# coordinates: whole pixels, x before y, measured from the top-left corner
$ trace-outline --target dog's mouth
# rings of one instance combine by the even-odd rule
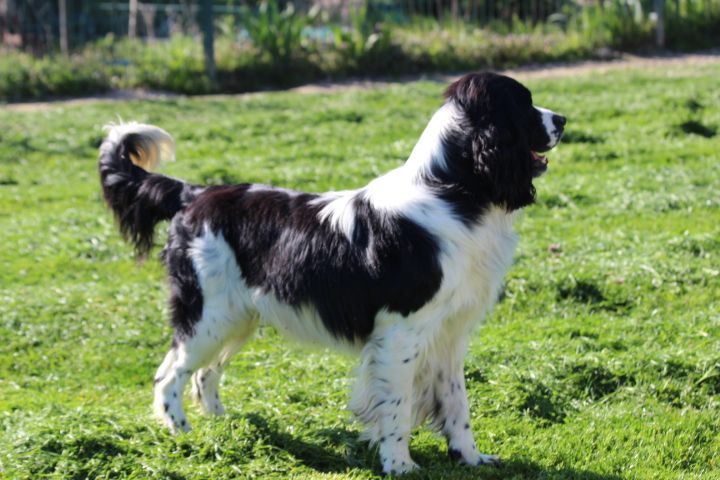
[[[537,177],[543,174],[547,170],[548,162],[547,157],[535,151],[531,151],[532,161],[533,176]]]

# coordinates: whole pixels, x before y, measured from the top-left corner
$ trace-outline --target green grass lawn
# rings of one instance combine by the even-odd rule
[[[160,124],[176,137],[179,160],[163,171],[196,182],[261,182],[314,191],[356,187],[403,162],[439,102],[443,84],[421,82],[375,90],[315,94],[271,93],[239,98],[202,98],[64,106],[24,113],[0,109],[0,478],[373,478],[380,472],[374,453],[356,439],[359,429],[346,410],[354,360],[335,353],[292,346],[268,328],[235,357],[227,371],[223,390],[228,416],[206,419],[188,407],[193,432],[172,438],[151,417],[152,377],[169,344],[165,281],[157,259],[138,267],[130,247],[122,243],[101,198],[95,161],[104,123],[121,118]],[[421,428],[410,443],[413,456],[425,469],[407,478],[573,478],[597,480],[628,478],[720,478],[720,88],[720,64],[671,71],[661,68],[529,81],[536,103],[569,116],[567,137],[551,157],[550,171],[536,182],[539,201],[519,220],[520,245],[500,303],[484,326],[475,333],[467,360],[466,377],[479,450],[500,455],[506,461],[501,469],[460,467],[449,462],[443,440]]]

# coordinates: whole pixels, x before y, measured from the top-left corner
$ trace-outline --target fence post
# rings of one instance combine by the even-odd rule
[[[63,54],[66,55],[68,54],[68,40],[67,17],[67,7],[66,0],[58,0],[58,11],[60,49]]]
[[[137,34],[137,24],[138,4],[138,0],[129,0],[129,8],[128,31],[128,38],[135,38]]]
[[[214,54],[214,35],[213,14],[212,10],[213,2],[212,0],[200,0],[200,18],[201,28],[203,32],[203,41],[205,61],[206,71],[210,80],[214,87],[216,80],[216,68]]]
[[[656,46],[659,48],[665,48],[665,13],[664,8],[665,0],[654,0],[655,11],[656,15]]]

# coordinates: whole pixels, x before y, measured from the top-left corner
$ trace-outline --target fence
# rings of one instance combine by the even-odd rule
[[[201,21],[199,17],[201,4],[210,9],[214,17],[227,16],[240,17],[251,13],[259,3],[254,0],[230,0],[216,1],[208,0],[169,2],[160,1],[142,2],[135,0],[96,2],[91,0],[0,0],[0,35],[4,45],[40,52],[59,47],[65,50],[111,33],[117,36],[139,36],[153,38],[165,38],[176,32],[199,33]],[[538,23],[563,17],[560,13],[583,7],[585,0],[371,0],[369,6],[379,17],[401,22],[420,17],[436,21],[460,20],[481,26],[503,23],[508,25],[515,21]],[[306,11],[314,6],[327,10],[335,17],[347,20],[348,14],[361,0],[306,0],[294,2],[297,11]],[[664,2],[655,0],[625,0],[629,16],[637,6],[647,11],[654,9],[652,1],[661,6]],[[670,0],[678,11],[686,0]],[[596,0],[600,6],[606,0]],[[280,5],[288,1],[279,0]],[[717,0],[699,0],[708,2]]]
[[[64,51],[106,35],[154,38],[166,38],[177,32],[199,34],[204,20],[207,26],[212,25],[212,18],[231,17],[239,25],[244,15],[252,15],[260,3],[256,0],[193,0],[141,2],[137,0],[109,1],[77,0],[0,0],[0,37],[3,45],[27,50],[39,53],[58,48]],[[666,1],[669,14],[678,13],[698,3],[711,3],[720,4],[718,0],[370,0],[368,6],[378,18],[388,21],[401,22],[419,18],[434,22],[461,21],[480,26],[504,25],[510,29],[515,22],[535,24],[543,22],[562,22],[569,12],[595,5],[602,8],[605,4],[622,2],[630,16],[643,12],[653,12],[658,19],[658,46],[663,44],[663,17]],[[300,12],[319,7],[330,14],[325,18],[347,22],[352,10],[362,4],[364,0],[295,0],[296,11]],[[282,9],[288,0],[276,0]]]

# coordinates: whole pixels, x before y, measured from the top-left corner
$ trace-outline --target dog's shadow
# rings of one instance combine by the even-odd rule
[[[282,431],[257,414],[242,415],[264,438],[269,445],[290,455],[302,465],[321,473],[346,473],[352,469],[371,469],[376,474],[380,475],[380,468],[375,449],[369,448],[365,442],[358,441],[358,432],[344,428],[330,428],[318,430],[313,434],[318,443],[312,443]],[[517,478],[527,479],[540,478],[588,480],[621,480],[620,476],[570,468],[556,468],[548,467],[523,459],[505,460],[501,467],[473,467],[458,465],[448,459],[444,451],[433,447],[427,447],[419,451],[413,449],[413,456],[424,468],[402,477],[409,480],[422,479],[462,479],[471,478],[494,479]]]
[[[255,430],[263,437],[264,441],[273,447],[288,453],[300,463],[316,471],[326,473],[341,473],[353,468],[365,468],[374,464],[374,452],[369,449],[366,443],[358,441],[358,432],[343,428],[328,428],[315,431],[313,435],[315,442],[310,442],[280,430],[278,426],[272,424],[260,415],[253,413],[242,415]]]

